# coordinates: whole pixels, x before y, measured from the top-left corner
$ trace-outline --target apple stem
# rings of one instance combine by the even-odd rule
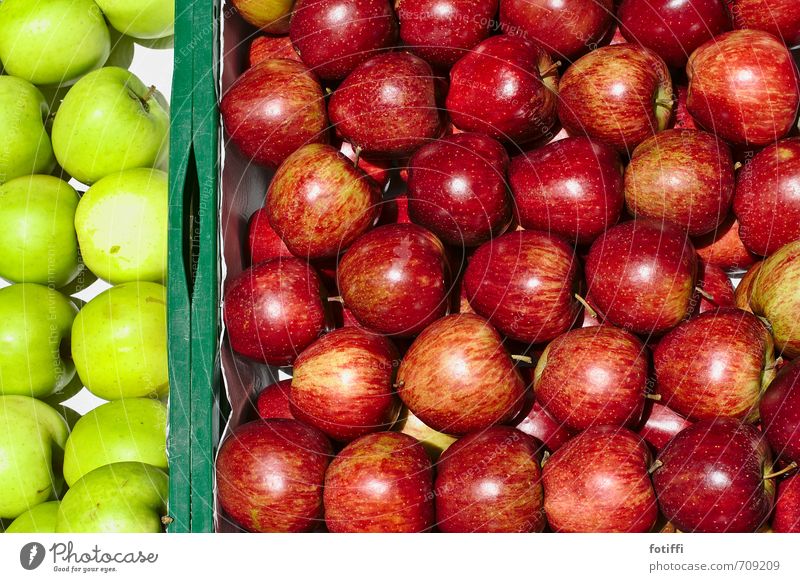
[[[599,319],[597,312],[592,308],[584,298],[577,293],[575,293],[574,296],[576,299],[593,318]]]
[[[344,302],[343,298],[340,296],[331,296],[326,299],[330,302],[338,302],[341,304],[345,303]]]
[[[552,63],[547,69],[540,73],[540,76],[543,78],[551,76],[556,72],[561,65],[561,61],[557,61]]]
[[[141,99],[143,104],[147,104],[147,103],[153,96],[157,90],[157,88],[153,85],[151,85],[148,89],[147,93]]]
[[[358,167],[362,150],[363,149],[359,146],[355,148],[355,150],[354,167]]]
[[[332,94],[332,91],[330,87],[325,87],[326,96]]]
[[[655,401],[659,401],[662,399],[662,395],[658,394],[647,393],[643,396],[647,399],[649,399]]]
[[[398,382],[393,384],[393,388],[397,389],[402,388],[403,388],[405,384],[402,380]]]
[[[797,462],[793,461],[792,463],[782,469],[778,471],[766,474],[763,478],[765,480],[772,479],[794,470],[798,467]]]
[[[737,170],[742,167],[743,164],[741,162],[737,161],[734,165],[734,170]]]
[[[161,519],[161,523],[166,526],[171,524],[174,520],[172,517],[167,515],[168,516],[162,516]]]
[[[512,360],[513,360],[525,363],[531,365],[533,364],[533,360],[531,357],[522,355],[512,354],[514,355],[511,355]]]
[[[654,462],[649,468],[648,470],[648,474],[652,474],[662,466],[663,466],[663,462],[662,461],[657,459]]]
[[[699,295],[700,295],[709,301],[710,301],[716,304],[713,295],[705,291],[700,287],[696,285],[695,290]]]

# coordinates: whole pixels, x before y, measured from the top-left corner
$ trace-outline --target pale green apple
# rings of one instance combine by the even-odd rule
[[[97,3],[103,11],[111,25],[116,29],[125,34],[136,38],[151,39],[167,37],[173,34],[175,17],[175,6],[173,0],[97,0]]]
[[[56,527],[57,533],[157,533],[163,531],[162,517],[166,515],[168,490],[168,476],[162,469],[138,462],[122,462],[102,466],[86,474],[64,495],[59,508]]]
[[[36,283],[60,288],[71,282],[81,270],[74,222],[79,200],[77,192],[67,183],[53,176],[35,175],[17,178],[0,186],[0,250],[0,277],[12,282],[25,283]]]
[[[277,35],[287,34],[289,30],[290,15],[296,0],[231,0],[237,11],[246,21],[267,33]]]
[[[4,0],[0,5],[0,58],[9,74],[23,78],[37,85],[68,84],[105,63],[110,51],[110,36],[103,14],[93,0]]]
[[[105,176],[127,169],[149,167],[165,169],[168,156],[169,115],[166,100],[152,87],[148,88],[132,73],[117,67],[105,67],[87,75],[76,83],[67,94],[56,114],[52,131],[53,148],[59,164],[73,177],[86,184],[93,184]]]
[[[168,392],[166,291],[162,285],[150,282],[133,282],[119,285],[106,290],[90,301],[76,317],[72,330],[72,355],[79,375],[87,388],[98,397],[108,400],[142,397],[165,397]]]
[[[55,533],[58,510],[60,504],[59,501],[50,501],[39,504],[22,514],[13,521],[6,530],[6,533]]]
[[[67,484],[71,486],[84,475],[101,466],[124,461],[136,461],[167,469],[166,440],[167,408],[162,402],[153,399],[133,398],[114,401],[100,406],[84,415],[73,428],[65,448],[63,473]]]
[[[135,281],[163,282],[166,274],[167,263],[168,175],[158,169],[134,169],[106,176],[94,184],[81,199],[75,214],[75,226],[84,262],[97,276],[113,284]]]
[[[0,152],[0,184],[17,177],[35,173],[48,173],[55,168],[55,160],[50,139],[45,128],[48,106],[44,96],[37,88],[25,80],[12,76],[2,75],[0,79]]]
[[[0,289],[0,394],[17,394],[42,398],[49,396],[63,389],[73,378],[75,371],[74,365],[62,352],[68,353],[71,327],[77,310],[74,304],[58,292],[42,285],[26,283],[13,285]]]
[[[46,501],[56,494],[58,489],[58,480],[53,471],[54,465],[58,465],[63,457],[63,451],[68,435],[67,423],[56,410],[32,397],[13,395],[0,397],[0,518],[15,518],[37,505]]]

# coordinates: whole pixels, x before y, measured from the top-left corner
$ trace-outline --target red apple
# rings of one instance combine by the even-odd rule
[[[689,80],[687,104],[688,110],[699,124],[732,144],[758,147],[766,145],[786,135],[795,121],[800,97],[796,67],[788,50],[776,37],[762,31],[752,30],[737,30],[720,35],[702,45],[691,55],[686,69]]]
[[[541,532],[546,522],[543,507],[539,446],[535,439],[511,427],[496,426],[463,437],[445,451],[438,464],[435,484],[437,525],[440,531],[448,533],[499,532],[512,533]]]
[[[774,480],[763,478],[772,469],[769,448],[757,429],[735,419],[725,418],[698,422],[678,434],[659,455],[652,476],[662,513],[682,531],[714,533],[729,532],[754,532],[767,520],[771,511],[774,492]]]
[[[223,310],[224,320],[231,346],[236,352],[258,361],[277,366],[291,365],[299,353],[316,340],[326,327],[325,309],[322,300],[323,293],[319,278],[311,267],[301,260],[293,258],[279,258],[260,263],[246,270],[231,281],[225,292]]]
[[[407,156],[429,140],[441,137],[443,130],[442,116],[437,103],[438,92],[437,81],[427,63],[418,57],[404,52],[394,52],[373,57],[356,67],[332,95],[329,104],[330,119],[339,136],[367,154],[392,158],[401,158]]]
[[[782,481],[779,485],[772,524],[773,531],[777,533],[800,533],[800,473],[795,475]]]
[[[547,342],[570,328],[579,314],[580,306],[573,296],[579,281],[574,251],[564,240],[540,231],[514,231],[501,236],[479,247],[470,259],[464,278],[464,283],[470,304],[477,313],[487,318],[502,333],[511,338],[528,343]]]
[[[724,32],[731,30],[732,24],[724,0],[623,0],[619,7],[620,31],[629,42],[638,43],[654,51],[672,68],[682,68],[693,51],[705,42]]]
[[[800,138],[789,138],[768,146],[759,152],[739,170],[733,208],[740,224],[739,233],[746,248],[755,254],[765,256],[773,253],[789,242],[800,239]]]
[[[270,259],[279,258],[287,258],[293,256],[282,240],[272,227],[269,222],[266,208],[261,208],[252,215],[249,222],[248,233],[248,243],[251,260],[251,264],[257,264]]]
[[[304,63],[319,77],[326,80],[342,80],[359,65],[381,51],[393,46],[397,38],[397,22],[388,0],[297,0],[292,15],[290,25],[290,37]]]
[[[241,527],[252,532],[294,532],[311,531],[321,523],[323,515],[323,483],[332,452],[330,443],[323,433],[294,420],[272,419],[251,422],[234,429],[220,447],[216,463],[216,479],[218,500],[222,509]]]
[[[620,151],[629,153],[644,140],[667,127],[673,108],[671,79],[667,66],[661,58],[649,50],[634,44],[621,44],[599,48],[580,58],[567,69],[561,78],[559,89],[558,117],[570,135],[587,135],[592,138],[608,143]]]
[[[359,238],[345,254],[339,263],[337,277],[344,304],[364,327],[383,334],[409,337],[417,335],[430,324],[447,313],[448,305],[447,299],[449,271],[443,245],[431,232],[415,224],[395,224],[378,227]]]
[[[382,432],[363,436],[345,447],[331,463],[325,476],[324,504],[326,523],[330,532],[392,532],[397,533],[426,531],[434,526],[433,470],[423,447],[416,439],[404,434],[393,432]]]
[[[291,153],[307,143],[326,143],[328,123],[322,89],[316,77],[301,63],[286,59],[269,59],[248,69],[225,93],[220,103],[220,113],[228,136],[241,152],[255,163],[277,168]]]
[[[248,23],[266,33],[280,35],[288,33],[289,29],[289,23],[293,1],[279,0],[231,0],[230,4],[235,8],[237,13]],[[229,17],[226,8],[225,18]]]
[[[539,45],[520,37],[502,35],[488,38],[460,59],[450,71],[450,88],[447,95],[446,106],[454,125],[461,130],[484,133],[496,139],[518,145],[534,141],[550,133],[556,122],[556,107],[558,88],[557,68],[545,50]]]
[[[701,131],[685,130],[667,130],[645,140],[634,150],[631,161],[625,172],[625,200],[629,212],[637,217],[647,217],[672,222],[693,236],[705,234],[715,230],[727,216],[734,193],[734,167],[729,147],[714,136]]]
[[[593,243],[586,261],[586,275],[588,286],[588,298],[608,322],[640,334],[662,334],[677,325],[689,312],[693,295],[697,265],[696,254],[684,232],[672,225],[651,220],[639,219],[612,227]]]
[[[800,12],[794,0],[728,0],[730,9],[736,28],[747,29],[756,29],[766,31],[779,38],[789,47],[797,46],[800,42]]]
[[[300,258],[315,259],[334,257],[344,250],[373,225],[380,211],[380,189],[364,172],[357,168],[344,156],[331,146],[320,144],[310,144],[296,151],[279,167],[266,193],[266,208],[270,223],[292,253]]]
[[[408,189],[409,213],[413,221],[429,229],[446,243],[457,246],[476,246],[503,232],[511,222],[512,208],[506,180],[509,161],[507,153],[500,143],[486,135],[471,133],[459,133],[422,146],[409,161]]]
[[[727,274],[718,267],[707,264],[703,261],[698,264],[700,265],[697,284],[702,291],[697,312],[702,313],[709,311],[715,311],[720,308],[727,307],[736,307],[734,288]]]
[[[657,451],[662,450],[678,433],[692,425],[692,422],[686,419],[665,405],[655,401],[650,401],[645,405],[644,422],[637,432],[647,442]]]
[[[588,244],[618,220],[623,207],[623,166],[615,150],[607,145],[592,141],[585,137],[567,137],[511,159],[509,181],[514,198],[519,222],[522,228],[549,232],[582,244]]]
[[[750,304],[750,300],[754,283],[763,263],[764,262],[760,261],[752,265],[748,271],[743,276],[738,285],[735,289],[734,296],[736,307],[749,312],[753,311]]]
[[[679,85],[675,87],[675,99],[673,125],[673,129],[688,129],[695,130],[699,129],[697,125],[688,110],[686,106],[688,87],[684,85]]]
[[[775,378],[769,385],[760,402],[760,410],[763,430],[770,445],[775,454],[786,461],[800,463],[800,360],[796,360],[781,369]]]
[[[521,431],[540,440],[551,453],[557,450],[573,436],[561,423],[552,418],[542,406],[538,402],[534,401],[530,410],[526,416],[517,424],[516,428]]]
[[[471,314],[460,314],[442,318],[423,331],[411,346],[401,363],[397,377],[398,394],[410,410],[426,424],[437,431],[457,435],[482,430],[494,424],[505,422],[513,418],[522,407],[526,387],[504,348],[499,334],[481,317]]]
[[[658,512],[655,495],[648,473],[650,454],[644,442],[639,436],[624,427],[598,426],[587,429],[558,449],[543,466],[543,480],[545,495],[545,509],[550,526],[555,532],[648,532],[655,523]]]
[[[276,418],[293,419],[295,418],[290,409],[290,392],[291,380],[287,379],[267,386],[259,393],[256,403],[256,407],[260,418],[265,419]]]
[[[263,61],[274,59],[288,59],[303,63],[295,50],[288,36],[278,36],[260,35],[253,39],[250,46],[248,54],[248,65],[252,67]]]
[[[742,241],[739,232],[740,227],[734,216],[729,216],[717,229],[701,237],[695,238],[693,242],[698,254],[707,264],[715,266],[725,270],[743,270],[748,268],[756,262],[757,258],[747,250]]]

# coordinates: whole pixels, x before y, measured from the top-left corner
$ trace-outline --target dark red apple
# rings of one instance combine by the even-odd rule
[[[777,533],[800,533],[800,473],[795,475],[782,481],[779,485],[772,524],[773,531]]]
[[[216,479],[218,500],[222,509],[241,527],[252,532],[294,532],[311,531],[321,524],[323,515],[323,484],[327,468],[333,453],[330,443],[322,432],[294,420],[282,419],[262,419],[238,427],[232,431],[220,447],[216,463]]]
[[[665,405],[655,401],[650,401],[646,404],[644,415],[645,419],[644,423],[637,432],[643,438],[657,451],[662,450],[678,433],[692,425],[692,422],[686,419]]]
[[[746,270],[756,262],[757,258],[747,250],[742,241],[739,232],[740,227],[738,222],[732,214],[715,230],[701,237],[695,238],[693,242],[698,254],[707,264],[715,266],[725,270]]]
[[[278,169],[268,188],[265,205],[270,224],[295,256],[311,259],[332,258],[343,251],[374,224],[380,212],[381,193],[377,184],[333,147],[321,144],[310,144],[293,153]]]
[[[331,97],[329,104],[330,119],[338,135],[367,154],[392,158],[400,158],[408,156],[425,143],[442,135],[444,128],[441,112],[438,107],[438,82],[428,64],[420,58],[405,52],[396,52],[376,56],[361,64],[345,79]]]
[[[685,130],[667,130],[645,140],[634,150],[631,161],[625,172],[625,200],[629,212],[636,217],[647,217],[672,222],[693,236],[705,234],[715,230],[727,217],[734,192],[734,166],[729,147],[712,135],[701,131]]]
[[[220,103],[220,113],[228,136],[241,152],[255,163],[277,168],[291,153],[307,143],[326,143],[328,123],[322,89],[317,79],[301,62],[285,59],[269,59],[249,68],[225,93]]]
[[[698,422],[679,433],[658,456],[652,476],[662,514],[681,531],[713,533],[730,532],[754,532],[767,520],[771,511],[774,494],[774,481],[765,478],[772,466],[768,445],[756,428],[735,419],[724,418]]]
[[[440,531],[448,533],[499,532],[512,533],[541,532],[545,526],[539,445],[535,439],[511,427],[495,426],[480,432],[467,435],[448,448],[439,460],[435,484],[437,525]]]
[[[319,77],[326,80],[342,80],[359,65],[381,51],[393,46],[397,39],[397,21],[388,0],[296,0],[290,23],[290,37],[304,63]]]
[[[491,34],[495,25],[494,18],[497,12],[498,0],[397,0],[394,5],[400,24],[400,38],[407,49],[424,59],[435,68],[442,69],[450,68],[457,60]]]
[[[523,228],[549,232],[581,244],[588,244],[618,220],[623,206],[623,166],[615,150],[607,145],[579,136],[559,140],[511,159],[509,181],[516,205],[519,223]]]
[[[522,407],[525,391],[525,386],[510,357],[504,349],[500,336],[485,319],[473,314],[460,314],[445,317],[432,324],[414,341],[401,363],[397,376],[398,394],[410,410],[426,424],[437,431],[457,435],[482,430],[494,424],[505,422],[513,418]]]
[[[764,30],[779,38],[789,47],[797,46],[800,42],[800,12],[794,0],[728,0],[730,9],[736,28]]]
[[[435,521],[434,514],[433,471],[425,450],[417,440],[405,434],[393,432],[381,432],[363,436],[345,447],[331,463],[325,476],[324,502],[326,523],[329,531],[336,533],[349,532],[391,532],[396,533],[425,531],[433,527]]]
[[[800,94],[796,67],[790,53],[780,40],[765,32],[754,30],[737,30],[720,35],[699,47],[691,56],[686,69],[689,80],[687,104],[688,110],[699,124],[719,137],[733,144],[752,147],[764,146],[786,135],[796,119]]]
[[[290,409],[290,393],[291,379],[286,379],[267,386],[259,393],[256,403],[256,407],[260,418],[265,419],[276,418],[293,419],[295,418]]]
[[[677,325],[689,312],[694,291],[697,262],[695,250],[685,233],[673,225],[646,219],[639,219],[612,227],[593,243],[586,261],[586,275],[588,286],[588,299],[608,322],[640,334],[662,334]]]
[[[693,51],[707,41],[722,33],[732,29],[732,24],[724,0],[623,0],[618,9],[618,17],[620,21],[620,31],[629,42],[640,44],[654,51],[672,68],[682,68]]]
[[[263,61],[274,59],[287,59],[303,63],[295,50],[288,36],[278,36],[260,35],[253,39],[250,45],[248,56],[248,61],[250,68]]]
[[[697,313],[703,313],[709,311],[714,311],[723,307],[736,307],[734,288],[730,279],[726,273],[718,267],[707,264],[702,259],[699,263],[698,286],[701,291]]]
[[[739,170],[733,208],[740,224],[739,233],[746,248],[755,254],[765,256],[770,255],[789,242],[800,239],[800,138],[795,137],[783,140],[768,146],[759,152]]]
[[[293,256],[282,240],[272,227],[269,222],[266,208],[261,208],[252,215],[249,222],[248,235],[248,243],[250,254],[251,264],[257,264],[270,259]]]
[[[612,27],[614,12],[614,0],[500,0],[500,25],[502,30],[508,34],[520,34],[539,43],[556,58],[572,60],[596,48],[601,43]]]
[[[642,141],[667,127],[673,109],[672,86],[669,70],[663,60],[651,51],[634,44],[621,44],[599,48],[580,58],[565,71],[559,85],[558,117],[570,135],[585,135],[612,145],[618,150],[629,154]]]
[[[561,335],[548,344],[536,366],[534,388],[537,400],[554,419],[573,431],[582,431],[594,425],[633,426],[638,423],[644,406],[648,371],[648,353],[642,342],[629,332],[605,325],[575,329]]]
[[[348,441],[369,433],[388,429],[396,419],[399,412],[399,404],[394,393],[393,380],[398,353],[388,340],[355,327],[345,327],[326,334],[301,353],[294,365],[290,396],[291,410],[295,418],[319,429],[335,440]]]
[[[762,429],[766,434],[767,439],[775,454],[786,461],[800,463],[800,360],[796,360],[781,369],[775,378],[769,385],[760,402],[760,409],[762,424]]]
[[[572,435],[561,423],[552,418],[542,406],[538,402],[534,401],[531,409],[526,416],[517,424],[516,428],[521,431],[529,435],[534,437],[543,443],[547,450],[554,452],[570,439]]]
[[[496,139],[516,145],[528,143],[550,133],[556,122],[556,104],[558,97],[558,72],[549,55],[541,46],[521,37],[502,35],[488,38],[460,59],[450,71],[450,87],[445,103],[454,125],[460,130],[484,133]]]
[[[508,155],[500,143],[488,136],[474,133],[459,133],[422,146],[410,159],[407,191],[410,217],[416,223],[429,229],[447,244],[458,246],[476,246],[503,232],[511,222],[512,208],[506,178],[509,161]]]
[[[308,264],[296,258],[277,258],[260,263],[246,270],[232,280],[225,291],[223,310],[224,320],[231,346],[236,352],[258,361],[277,366],[290,365],[303,350],[316,340],[326,327],[326,319],[319,277]]]
[[[649,450],[642,439],[630,430],[620,427],[598,426],[587,429],[561,447],[548,459],[543,468],[543,480],[545,495],[545,511],[551,528],[558,532],[648,532],[655,523],[658,513],[655,494],[648,473],[651,462]]]
[[[447,300],[449,271],[443,245],[431,232],[415,224],[393,224],[375,228],[358,239],[341,259],[337,273],[338,285],[345,305],[364,327],[383,334],[411,337],[419,333],[434,321],[447,314],[448,306]]]
[[[573,298],[579,281],[577,261],[573,248],[560,238],[540,231],[514,231],[486,243],[477,249],[469,261],[464,280],[468,300],[475,312],[487,318],[502,333],[511,338],[528,343],[539,343],[549,341],[570,328],[579,314],[580,304]]]

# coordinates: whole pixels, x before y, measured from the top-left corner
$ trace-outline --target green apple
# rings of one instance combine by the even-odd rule
[[[114,284],[135,281],[163,282],[167,267],[168,203],[168,175],[158,169],[133,169],[109,175],[96,182],[81,199],[75,215],[75,226],[84,262],[96,275]]]
[[[105,176],[127,169],[143,167],[158,167],[165,170],[168,154],[168,141],[169,121],[168,107],[162,95],[152,87],[148,88],[132,73],[117,67],[105,67],[87,75],[76,83],[67,94],[56,114],[52,131],[53,148],[59,164],[73,177],[86,184],[93,184]]]
[[[13,521],[6,530],[6,533],[55,533],[58,509],[60,504],[59,501],[50,501],[39,504],[22,514]]]
[[[62,352],[68,353],[70,332],[77,309],[74,304],[57,291],[38,284],[26,283],[13,285],[0,289],[0,395],[17,394],[43,398],[60,391],[68,385],[75,373],[74,365]]]
[[[35,86],[20,78],[3,75],[0,79],[0,136],[0,184],[17,177],[35,173],[48,173],[55,168],[55,160],[49,136],[45,128],[48,106],[44,96]]]
[[[23,78],[37,85],[68,84],[105,63],[110,51],[110,36],[103,14],[93,0],[4,0],[0,5],[0,58],[9,74]]]
[[[165,516],[168,491],[168,476],[162,469],[138,462],[123,462],[102,466],[85,475],[67,491],[60,504],[55,531],[61,533],[157,533],[163,530],[161,518]]]
[[[35,175],[17,178],[0,186],[0,248],[5,249],[0,255],[0,277],[12,282],[25,283],[36,283],[60,288],[71,282],[81,270],[74,222],[79,200],[77,192],[67,183],[53,176]]]
[[[175,8],[173,0],[97,0],[97,3],[103,11],[111,25],[116,29],[125,34],[136,38],[151,39],[167,37],[173,34],[175,17]]]
[[[32,397],[13,395],[0,397],[0,518],[15,518],[37,505],[46,501],[56,494],[58,483],[52,467],[60,463],[68,435],[67,423],[56,410]]]
[[[165,397],[168,391],[166,290],[162,285],[150,282],[133,282],[119,285],[106,290],[91,300],[76,317],[72,330],[72,354],[78,373],[84,384],[94,395],[107,400],[143,397]]]
[[[67,483],[70,487],[83,476],[98,467],[124,461],[136,461],[167,469],[166,440],[167,408],[161,401],[151,399],[133,398],[118,400],[104,404],[84,415],[73,428],[65,448],[63,474]]]

